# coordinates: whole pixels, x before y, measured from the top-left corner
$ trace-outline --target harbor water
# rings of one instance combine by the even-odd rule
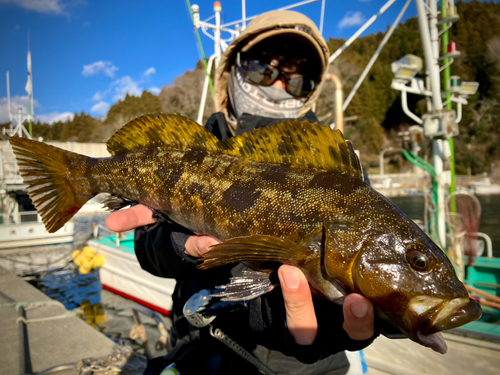
[[[488,195],[477,195],[482,207],[482,212],[479,227],[479,232],[485,233],[492,239],[493,256],[500,257],[500,194],[492,194]],[[405,196],[403,197],[396,197],[390,198],[392,202],[396,204],[404,213],[414,220],[424,221],[424,212],[425,200],[423,196]]]

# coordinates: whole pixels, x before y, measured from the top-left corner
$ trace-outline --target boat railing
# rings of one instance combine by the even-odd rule
[[[36,223],[42,223],[41,216],[35,211],[23,211],[19,212],[9,213],[4,213],[0,214],[0,225],[13,224]]]
[[[492,241],[490,237],[486,234],[481,232],[476,232],[474,233],[470,233],[470,236],[476,236],[481,238],[483,239],[486,246],[486,257],[489,258],[493,258],[492,245]]]
[[[110,232],[116,235],[116,248],[120,248],[121,245],[120,242],[121,239],[126,238],[126,234],[122,232],[114,232],[106,228],[106,226],[102,224],[96,223],[92,223],[92,228],[93,238],[98,239],[100,230],[104,230],[109,233],[108,234],[107,233],[108,237]]]

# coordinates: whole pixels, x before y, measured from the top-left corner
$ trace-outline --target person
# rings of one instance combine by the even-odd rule
[[[214,96],[216,111],[204,126],[219,139],[225,139],[288,119],[318,121],[311,109],[318,97],[327,72],[329,53],[328,46],[311,20],[300,13],[289,11],[272,11],[261,15],[251,22],[224,52],[216,72]],[[282,264],[278,272],[281,287],[250,301],[247,308],[218,315],[213,324],[275,372],[309,374],[346,374],[349,365],[343,350],[359,350],[370,344],[377,335],[374,326],[374,312],[372,304],[361,295],[349,294],[342,307],[312,296],[306,277],[298,268]],[[138,205],[110,214],[106,222],[108,229],[122,231],[135,228],[135,251],[141,266],[154,275],[174,278],[178,281],[173,297],[174,305],[172,313],[173,325],[170,339],[171,351],[167,358],[159,360],[148,369],[149,373],[157,373],[170,362],[180,363],[181,357],[188,366],[183,368],[185,373],[230,374],[257,373],[257,369],[208,334],[208,328],[198,329],[189,324],[182,314],[183,305],[194,294],[204,288],[214,289],[220,285],[227,284],[230,276],[240,275],[246,267],[242,264],[203,271],[196,269],[197,260],[219,241],[207,235],[193,233],[175,223],[163,222],[155,225],[156,217],[147,207]]]

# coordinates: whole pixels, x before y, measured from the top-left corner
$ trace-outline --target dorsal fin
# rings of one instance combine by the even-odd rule
[[[158,114],[156,115],[147,115],[141,116],[129,122],[113,134],[113,136],[106,143],[108,151],[114,156],[133,150],[144,148],[156,147],[168,145],[174,148],[183,149],[197,149],[211,151],[217,151],[216,145],[218,141],[215,136],[208,132],[206,129],[187,117],[175,114]]]
[[[306,121],[293,120],[284,122],[271,126],[257,129],[239,136],[220,141],[218,145],[224,153],[249,159],[256,162],[264,162],[289,165],[293,167],[312,168],[318,168],[342,173],[362,179],[362,169],[358,158],[350,142],[345,140],[340,130],[333,130],[329,127]]]

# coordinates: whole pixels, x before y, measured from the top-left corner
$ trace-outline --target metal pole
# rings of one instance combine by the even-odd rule
[[[276,9],[279,10],[287,10],[299,7],[303,5],[307,5],[307,4],[319,1],[320,0],[307,0],[305,1],[304,1],[287,6],[280,8]],[[240,23],[244,20],[237,20],[222,25],[222,28],[224,28],[235,25]],[[258,15],[254,15],[256,16],[252,16],[245,19],[246,21],[250,21],[258,17]],[[392,0],[390,1],[394,1],[396,0]]]
[[[246,27],[246,1],[244,0],[242,0],[242,29],[245,29]]]
[[[437,21],[435,17],[437,13],[437,4],[435,0],[428,0],[428,6],[430,14],[431,22],[428,22],[426,9],[423,0],[416,0],[417,11],[420,31],[427,69],[429,73],[429,77],[432,95],[432,110],[442,110],[442,105],[440,81],[440,73],[438,60],[439,46],[436,42],[437,34]],[[444,177],[444,149],[442,140],[436,139],[433,142],[433,154],[432,158],[434,167],[436,172],[437,194],[437,229],[439,242],[445,251],[446,249],[446,226]]]
[[[334,74],[329,74],[328,79],[334,82],[335,88],[335,106],[334,104],[335,112],[335,128],[339,130],[344,134],[344,120],[342,104],[343,102],[343,89],[342,84],[339,78]]]
[[[451,74],[449,59],[444,59],[443,63],[445,67],[443,70],[443,87],[445,92],[446,108],[448,109],[452,109],[451,94],[447,92],[449,89],[449,82]],[[456,190],[455,179],[455,168],[454,145],[453,137],[449,139],[450,151],[450,164],[451,182],[449,191],[452,195]],[[444,23],[442,26],[444,31],[441,37],[442,43],[441,51],[444,56],[447,52],[447,47],[449,42],[448,23]],[[441,16],[444,20],[446,16],[446,8],[448,1],[442,0],[441,3]],[[458,124],[462,116],[462,103],[457,103],[457,115],[456,120]],[[453,195],[450,204],[450,212],[456,212],[456,201]]]
[[[199,27],[198,22],[199,24],[199,6],[195,5],[191,6],[189,0],[186,0],[191,19],[195,28],[195,34],[197,42],[203,63],[205,67],[206,74],[210,77],[210,73],[207,69],[207,62],[205,58],[205,55],[202,42],[201,41],[198,29]],[[209,77],[209,84],[211,95],[213,95],[214,91],[211,79]]]
[[[22,130],[23,126],[22,122],[23,116],[22,112],[22,108],[18,108],[18,124],[16,128],[16,131],[14,135],[16,135],[20,137],[22,137]],[[16,134],[17,133],[19,134]]]
[[[320,29],[319,27],[320,34],[323,34],[324,19],[325,5],[325,0],[322,0],[321,8],[320,25]]]
[[[6,74],[7,86],[8,108],[9,120],[11,123],[12,121],[11,105],[10,98],[10,80],[9,73],[7,70]]]
[[[380,161],[379,159],[380,165],[380,175],[382,179],[384,175],[384,154],[385,152],[393,150],[393,147],[389,147],[381,151],[380,156]]]
[[[402,91],[401,89],[401,100],[402,108],[405,114],[419,124],[423,124],[423,120],[411,112],[408,107],[407,100],[407,91],[403,89]]]
[[[370,70],[380,54],[383,48],[391,36],[394,31],[397,27],[402,17],[403,16],[412,0],[408,0],[404,6],[391,27],[387,32],[376,51],[362,73],[348,97],[345,101],[343,105],[343,110],[345,111],[353,97],[363,82],[366,76]]]
[[[220,60],[221,56],[221,25],[220,21],[221,5],[218,1],[214,5],[215,20],[214,37],[215,51],[216,59],[215,57],[216,67],[220,66],[219,65]]]
[[[427,17],[423,0],[415,0],[417,8],[419,25],[423,48],[425,57],[426,67],[429,73],[432,96],[432,105],[434,110],[442,110],[442,102],[440,94],[440,90],[439,67],[437,57],[433,52],[431,39]],[[434,7],[436,2],[429,0],[429,4],[434,3]]]
[[[196,120],[198,124],[203,125],[202,123],[205,105],[206,101],[208,84],[210,80],[210,76],[206,75],[202,91],[202,95],[199,108],[197,120]],[[215,54],[209,58],[207,66],[207,72],[211,72],[213,62],[216,56]]]

